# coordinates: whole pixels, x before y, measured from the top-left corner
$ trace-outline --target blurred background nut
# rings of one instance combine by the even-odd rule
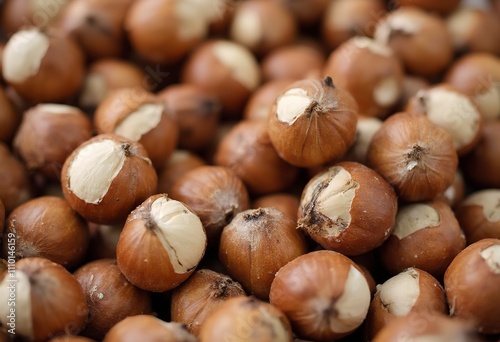
[[[16,32],[9,39],[3,52],[2,63],[2,70],[5,81],[11,86],[25,99],[34,103],[63,101],[77,93],[84,79],[85,67],[85,57],[79,46],[72,40],[64,36],[59,32],[54,30],[42,31],[35,28],[28,28]]]
[[[15,152],[21,157],[30,171],[38,171],[48,178],[54,180],[59,180],[63,164],[67,157],[72,153],[74,149],[87,140],[91,138],[93,129],[90,119],[77,107],[58,104],[39,104],[24,113],[22,122],[16,133],[13,143]]]
[[[145,149],[149,158],[157,170],[160,168],[178,145],[179,129],[170,112],[169,108],[152,93],[146,91],[142,88],[135,88],[123,88],[117,89],[109,93],[96,109],[93,120],[96,129],[99,134],[115,134],[130,140],[139,142]]]

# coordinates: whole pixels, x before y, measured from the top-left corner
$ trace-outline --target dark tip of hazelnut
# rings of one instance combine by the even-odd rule
[[[329,87],[333,88],[335,87],[332,79],[330,76],[327,76],[324,81],[325,84]]]
[[[263,216],[264,216],[265,212],[262,208],[258,208],[244,215],[244,219],[247,221],[257,220],[258,219]]]

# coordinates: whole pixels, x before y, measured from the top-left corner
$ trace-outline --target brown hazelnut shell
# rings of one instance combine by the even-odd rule
[[[80,47],[72,39],[62,36],[61,32],[51,30],[45,33],[49,39],[49,47],[41,61],[38,71],[34,75],[30,76],[20,83],[5,81],[23,98],[34,103],[61,102],[76,94],[83,82],[85,71],[85,57]]]
[[[392,233],[380,248],[380,256],[383,266],[393,274],[400,272],[409,267],[415,267],[427,272],[440,279],[441,279],[448,266],[457,254],[466,247],[466,239],[454,214],[450,207],[442,201],[432,201],[423,203],[433,208],[439,217],[439,224],[436,226],[426,227],[415,232],[401,239]]]
[[[401,6],[416,6],[430,12],[436,12],[442,14],[447,14],[451,12],[459,6],[460,0],[443,0],[439,1],[425,0],[396,0],[394,5]]]
[[[272,208],[261,208],[257,209],[251,209],[240,213],[223,229],[219,246],[219,258],[231,276],[239,282],[247,292],[261,299],[267,299],[272,282],[277,271],[286,264],[301,255],[307,253],[307,244],[301,232],[296,229],[296,222],[279,211]]]
[[[500,146],[500,121],[495,120],[484,122],[479,142],[475,148],[461,159],[460,163],[466,180],[475,185],[481,187],[491,187],[496,188],[500,187],[500,158],[498,158],[498,146]]]
[[[154,193],[157,185],[157,175],[150,161],[147,157],[147,152],[141,144],[112,134],[102,134],[91,138],[74,150],[64,163],[61,175],[61,181],[64,196],[73,209],[89,221],[102,224],[116,224],[124,221],[132,209],[133,209],[142,201]],[[77,155],[82,148],[90,144],[107,139],[115,140],[119,143],[128,151],[122,168],[117,176],[113,179],[107,192],[98,204],[88,203],[77,196],[69,189],[70,180],[68,176],[68,169],[72,161]]]
[[[6,145],[0,142],[0,197],[5,207],[6,213],[9,213],[16,208],[16,207],[30,199],[33,195],[33,191],[31,181],[27,170],[24,164],[17,158],[13,154]]]
[[[268,126],[269,136],[273,145],[281,158],[293,165],[301,167],[311,167],[321,165],[339,158],[345,153],[354,140],[356,130],[358,107],[353,97],[347,92],[335,86],[332,78],[328,77],[324,80],[314,79],[300,80],[290,85],[279,97],[269,113]],[[277,103],[288,91],[299,88],[304,90],[308,97],[313,101],[311,106],[291,124],[278,120],[277,109]],[[335,144],[330,143],[335,140]]]
[[[486,238],[493,238],[500,239],[500,221],[495,217],[491,217],[491,212],[486,212],[483,206],[477,203],[473,203],[467,202],[467,196],[457,207],[455,213],[457,219],[467,238],[467,243],[470,244]],[[470,193],[470,195],[480,195],[487,192],[497,193],[499,191],[495,189],[485,189],[487,190]]]
[[[350,183],[346,186],[356,186],[355,194],[350,206],[349,214],[351,218],[350,222],[338,222],[324,214],[322,203],[316,202],[316,198],[331,181],[335,181],[332,177],[319,184],[315,183],[316,179],[323,177],[322,172],[309,181],[303,192],[298,213],[298,227],[305,231],[310,237],[325,248],[339,252],[346,255],[359,255],[374,249],[382,244],[392,231],[396,216],[398,205],[396,194],[391,186],[375,171],[357,162],[340,162],[331,167],[330,170],[338,169],[347,171],[351,177]],[[314,186],[311,199],[306,197],[308,186]],[[330,229],[338,229],[341,227],[338,235],[330,235]]]
[[[206,161],[197,155],[187,150],[175,150],[172,154],[162,168],[158,175],[158,182],[157,193],[165,193],[170,194],[176,181],[189,171],[201,166],[207,165]]]
[[[99,134],[116,134],[115,131],[120,123],[141,106],[147,104],[155,104],[162,105],[162,102],[153,94],[148,92],[141,88],[122,88],[110,92],[97,108],[94,114],[94,124]],[[163,112],[157,126],[149,130],[140,137],[138,141],[146,150],[148,156],[157,170],[163,165],[177,146],[179,131],[178,127],[165,105]]]
[[[18,126],[21,120],[21,116],[18,115],[14,106],[11,101],[7,96],[5,91],[3,87],[0,87],[0,142],[9,143],[16,132]]]
[[[446,301],[444,289],[436,278],[424,271],[419,269],[413,269],[418,273],[419,281],[419,294],[415,302],[407,315],[403,317],[417,313],[434,314],[438,313],[447,314],[448,309]],[[382,329],[398,319],[400,317],[389,312],[382,301],[378,291],[372,300],[366,321],[366,329],[368,337],[371,339],[379,333]],[[391,303],[386,303],[390,305]]]
[[[479,332],[487,334],[496,334],[500,333],[500,324],[498,318],[500,315],[500,292],[497,290],[500,283],[500,272],[498,272],[498,262],[495,266],[497,272],[495,272],[489,267],[480,253],[487,248],[500,245],[500,239],[483,239],[470,245],[457,255],[448,268],[444,276],[444,285],[448,302],[450,306],[450,313],[452,317],[461,318],[472,323]]]
[[[6,223],[6,233],[12,233],[16,235],[16,246],[15,255],[17,259],[28,257],[42,257],[62,265],[67,268],[72,268],[80,264],[84,259],[89,243],[89,232],[87,224],[69,205],[63,198],[48,196],[41,196],[30,200],[15,208],[8,217]],[[3,253],[6,257],[9,251],[6,238],[2,247]]]
[[[297,219],[297,214],[300,204],[300,200],[299,196],[293,194],[283,193],[276,193],[262,196],[255,199],[252,204],[252,208],[256,209],[261,208],[274,208],[280,211],[287,216],[295,220]]]
[[[297,178],[298,174],[298,168],[289,164],[279,157],[270,140],[267,130],[267,124],[264,120],[252,121],[244,120],[235,125],[219,144],[216,154],[214,158],[215,164],[226,167],[233,171],[245,184],[250,192],[254,194],[262,194],[276,192],[285,190],[293,185]]]
[[[210,246],[217,242],[220,236],[222,229],[239,213],[249,208],[249,196],[246,188],[243,182],[232,171],[225,167],[219,166],[202,166],[188,172],[174,183],[171,194],[171,197],[184,203],[190,207],[200,218],[206,231]]]
[[[382,175],[395,189],[399,199],[406,201],[413,201],[430,200],[446,190],[453,182],[458,163],[458,159],[451,136],[441,128],[433,124],[423,115],[403,113],[397,113],[386,119],[380,129],[375,133],[369,147],[367,155],[367,164]]]
[[[172,321],[185,324],[190,332],[196,336],[198,336],[200,329],[207,317],[228,299],[240,296],[245,296],[245,292],[239,283],[233,280],[229,276],[207,269],[199,269],[192,274],[183,284],[173,290],[171,302],[171,317]]]
[[[33,257],[35,258],[23,258],[16,263],[16,271],[25,273],[32,282],[31,293],[31,318],[33,326],[33,336],[29,336],[35,341],[44,341],[51,336],[62,333],[77,334],[84,328],[88,314],[88,308],[82,288],[74,276],[60,265],[44,258]]]
[[[179,128],[179,148],[197,151],[204,150],[210,142],[214,139],[219,121],[220,117],[221,107],[220,101],[213,95],[195,85],[187,84],[178,84],[168,86],[157,94],[160,101],[165,101],[166,106],[171,114],[175,119]]]
[[[14,149],[24,161],[28,169],[41,172],[45,177],[55,180],[59,180],[62,166],[64,162],[74,149],[92,137],[92,132],[93,128],[90,120],[82,111],[75,107],[63,108],[66,113],[57,113],[53,112],[45,105],[38,105],[25,112],[21,124],[16,133],[13,143]]]
[[[72,0],[67,5],[61,15],[57,23],[58,28],[77,41],[89,58],[95,59],[118,56],[122,55],[125,51],[126,44],[125,39],[125,33],[123,27],[125,16],[133,0]]]
[[[85,328],[80,334],[100,341],[110,329],[118,322],[129,316],[149,313],[151,310],[151,302],[150,293],[140,289],[128,282],[119,269],[114,259],[101,259],[85,264],[75,271],[74,275],[81,285],[89,307],[89,318]]]

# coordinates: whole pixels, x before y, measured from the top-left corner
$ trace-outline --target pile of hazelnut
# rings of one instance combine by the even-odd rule
[[[3,0],[0,13],[0,342],[15,341],[135,342],[318,341],[430,341],[487,342],[500,340],[500,0]]]

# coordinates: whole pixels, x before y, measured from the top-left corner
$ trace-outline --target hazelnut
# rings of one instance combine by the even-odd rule
[[[182,82],[197,85],[212,94],[218,97],[222,105],[222,116],[225,118],[237,118],[241,116],[241,113],[250,95],[260,84],[260,71],[257,61],[251,52],[244,46],[231,41],[218,39],[219,40],[208,41],[198,46],[193,52],[183,66],[182,71]]]
[[[235,10],[229,30],[230,38],[235,42],[243,45],[258,55],[264,55],[277,48],[293,42],[297,35],[297,23],[292,13],[284,5],[277,1],[257,0],[243,1]]]
[[[323,80],[317,79],[308,79],[297,81],[284,90],[277,99],[269,114],[268,127],[269,136],[273,145],[281,158],[293,165],[303,167],[312,167],[321,165],[339,158],[345,153],[355,138],[357,119],[357,106],[355,101],[349,93],[335,86],[331,77],[327,77]]]
[[[141,88],[122,88],[110,92],[97,108],[94,114],[94,124],[98,132],[102,134],[115,134],[128,139],[139,142],[146,150],[149,158],[157,170],[161,167],[169,157],[176,147],[179,134],[179,129],[168,111],[166,104],[161,102],[154,94],[148,92]]]
[[[158,182],[157,193],[165,193],[170,194],[176,181],[189,171],[201,166],[205,166],[207,163],[200,157],[194,153],[187,150],[175,150],[164,165],[158,175]]]
[[[268,53],[261,63],[262,76],[265,81],[277,80],[281,79],[286,80],[300,80],[320,72],[323,68],[326,59],[322,50],[318,47],[304,42],[305,43],[298,43],[277,48]]]
[[[497,203],[500,203],[500,189],[486,189],[484,190],[476,191],[468,195],[458,206],[455,213],[459,223],[465,234],[469,244],[488,238],[493,238],[500,239],[500,208]]]
[[[163,194],[159,194],[150,197],[131,212],[120,235],[117,247],[117,260],[118,266],[127,279],[133,284],[148,291],[161,292],[174,288],[189,277],[196,267],[205,253],[207,238],[201,222],[197,215],[181,202],[174,200]]]
[[[271,286],[270,297],[270,303],[283,311],[292,324],[297,335],[305,339],[324,341],[330,341],[350,334],[361,325],[367,314],[370,303],[370,289],[363,272],[354,262],[342,254],[332,251],[316,251],[297,257],[279,270]]]
[[[455,50],[459,52],[488,52],[494,54],[500,53],[500,48],[497,43],[500,38],[500,23],[497,16],[489,10],[469,7],[461,7],[449,15],[446,20],[447,26],[452,38]]]
[[[124,53],[126,45],[125,40],[125,33],[123,27],[125,16],[133,0],[71,0],[62,12],[61,17],[57,23],[57,27],[63,32],[77,41],[88,57],[95,59],[120,56]]]
[[[70,1],[68,0],[46,1],[20,0],[7,0],[2,3],[2,9],[0,19],[1,25],[4,33],[11,35],[26,26],[32,26],[40,28],[44,28],[55,22],[59,18],[60,14]]]
[[[399,317],[405,317],[417,313],[439,313],[446,314],[448,310],[445,298],[445,292],[439,281],[426,272],[416,268],[409,268],[383,282],[383,284],[377,285],[377,290],[371,303],[366,322],[367,335],[371,339],[383,328],[393,322]]]
[[[126,60],[111,58],[104,58],[96,61],[89,65],[78,100],[80,107],[93,109],[99,105],[111,91],[123,88],[131,88],[140,87],[147,91],[152,89],[155,83],[151,83],[151,76],[146,74],[143,70],[136,65]]]
[[[157,186],[157,175],[141,144],[112,134],[102,134],[88,140],[72,152],[63,165],[61,180],[64,196],[72,208],[89,221],[102,224],[110,224],[122,222],[134,207],[149,196],[153,194]]]
[[[184,203],[200,217],[208,237],[209,245],[217,246],[222,229],[239,213],[249,208],[249,197],[244,183],[229,168],[218,166],[201,166],[188,172],[174,183],[171,194],[171,197]]]
[[[13,154],[6,145],[0,142],[0,197],[5,207],[6,212],[9,213],[18,206],[27,201],[33,196],[32,184],[27,170],[24,164],[15,156]]]
[[[159,99],[165,102],[167,107],[176,121],[179,128],[179,139],[178,144],[179,148],[196,151],[200,151],[206,149],[208,144],[214,139],[219,121],[221,110],[221,104],[218,98],[198,86],[189,84],[178,84],[167,87],[158,94]]]
[[[374,35],[375,40],[392,48],[396,55],[400,58],[404,65],[410,72],[420,76],[427,77],[435,76],[446,68],[453,58],[453,47],[452,40],[445,23],[443,19],[433,14],[412,6],[401,7],[389,13],[379,21],[376,27]]]
[[[77,93],[83,81],[84,75],[84,56],[77,44],[70,39],[62,36],[60,32],[54,31],[44,32],[34,28],[20,30],[11,36],[4,49],[2,61],[2,70],[5,81],[14,88],[17,93],[27,100],[33,102],[56,102],[64,100]]]
[[[60,104],[40,104],[25,112],[20,126],[15,136],[13,143],[14,149],[23,160],[29,170],[39,171],[46,177],[53,180],[59,180],[63,163],[73,150],[92,136],[92,125],[90,120],[79,108]]]
[[[102,340],[106,333],[117,323],[129,316],[144,314],[148,314],[151,310],[151,299],[149,293],[134,286],[123,276],[118,267],[115,259],[101,259],[86,264],[77,269],[74,273],[75,277],[82,286],[89,308],[89,317],[85,328],[80,334],[98,340]]]
[[[398,204],[396,194],[390,185],[376,172],[361,164],[353,162],[342,162],[336,164],[312,178],[303,190],[298,215],[298,227],[302,229],[314,240],[325,248],[337,251],[346,255],[357,255],[365,253],[381,245],[392,231],[395,221]]]
[[[365,36],[372,37],[377,23],[386,11],[385,3],[381,0],[338,0],[334,1],[330,1],[322,20],[321,25],[321,33],[322,39],[330,49],[335,49],[344,42],[355,36]]]
[[[343,43],[331,53],[323,71],[324,74],[335,75],[336,85],[352,94],[359,107],[359,113],[368,116],[385,117],[397,102],[401,94],[401,89],[403,81],[403,66],[397,57],[390,48],[368,37],[356,36]],[[371,68],[374,64],[378,68]]]
[[[208,317],[227,300],[234,297],[245,296],[245,292],[239,283],[233,280],[226,275],[212,271],[208,269],[199,269],[192,274],[185,282],[173,290],[171,302],[171,315],[172,321],[185,324],[190,332],[196,336],[199,336],[200,328]]]
[[[221,337],[236,341],[261,342],[288,342],[292,341],[292,332],[290,323],[283,313],[274,306],[266,302],[261,301],[253,297],[239,296],[241,297],[232,298],[225,301],[205,319],[204,324],[200,327],[199,338],[199,342],[205,342],[218,341]]]
[[[500,294],[498,290],[500,282],[500,239],[483,239],[470,245],[457,255],[448,268],[444,276],[444,285],[447,298],[450,308],[450,315],[471,322],[478,331],[485,334],[500,334],[500,301]]]
[[[210,11],[206,11],[203,6],[199,6],[199,2],[195,1],[169,0],[164,1],[150,0],[143,1],[133,1],[126,14],[124,26],[133,49],[142,57],[151,63],[170,64],[178,61],[205,38],[208,33]]]
[[[8,97],[3,87],[0,87],[0,142],[9,143],[15,134],[16,131],[21,120],[21,118],[18,114],[12,102]]]
[[[291,219],[296,220],[297,218],[297,213],[300,205],[300,201],[299,197],[293,194],[285,193],[275,193],[273,194],[265,195],[255,199],[251,207],[255,209],[262,208],[273,208],[278,210]]]
[[[466,242],[465,237],[453,212],[448,205],[440,201],[408,204],[399,208],[393,232],[379,250],[382,263],[392,274],[400,272],[409,267],[415,267],[427,272],[438,278],[441,278],[449,264],[458,253],[465,248]]]
[[[267,299],[274,276],[280,268],[300,255],[307,253],[307,246],[303,234],[296,229],[296,221],[273,208],[260,208],[247,210],[240,213],[223,229],[219,247],[219,258],[231,276],[240,283],[247,292],[263,299]]]
[[[465,321],[451,318],[446,315],[438,313],[420,312],[401,317],[396,319],[381,330],[372,341],[375,342],[400,342],[402,338],[412,341],[460,341],[477,342],[481,341],[478,336],[474,335],[470,325]]]
[[[489,120],[494,120],[500,118],[500,59],[496,56],[486,53],[470,53],[456,60],[452,65],[445,76],[444,81],[450,84],[460,91],[472,97],[480,109],[484,119]]]
[[[294,184],[298,175],[298,169],[281,159],[271,143],[267,130],[267,125],[265,121],[261,120],[254,121],[244,120],[235,125],[219,144],[216,154],[214,158],[215,164],[226,167],[233,171],[245,184],[250,192],[254,194],[262,194],[282,191],[288,188]]]
[[[48,196],[42,196],[30,200],[14,209],[10,214],[6,222],[6,234],[14,233],[16,244],[15,255],[16,259],[28,257],[40,257],[48,259],[70,269],[80,264],[84,260],[89,242],[89,232],[87,224],[69,205],[63,198]],[[10,255],[6,238],[4,239],[2,249],[4,256]]]
[[[367,152],[367,164],[381,174],[395,189],[399,199],[406,201],[414,201],[431,200],[446,190],[453,182],[458,163],[458,158],[450,134],[431,122],[426,116],[417,114],[397,113],[385,120],[381,127],[374,135]]]
[[[356,129],[356,137],[353,143],[349,149],[343,157],[342,160],[352,161],[357,162],[362,164],[366,164],[366,157],[368,148],[375,133],[379,130],[383,123],[381,119],[374,117],[370,117],[359,115],[358,118],[358,123]]]
[[[500,187],[500,160],[498,157],[498,147],[500,143],[500,121],[496,120],[484,122],[480,138],[478,145],[469,153],[461,159],[461,166],[467,181],[474,185],[482,187]]]
[[[249,99],[245,107],[243,115],[243,119],[248,120],[267,120],[269,115],[269,111],[278,97],[286,87],[290,85],[293,81],[286,79],[278,79],[276,80],[272,80],[265,83],[255,90]]]
[[[73,275],[60,265],[43,258],[22,258],[15,265],[15,273],[9,273],[0,283],[0,320],[4,326],[8,326],[11,306],[7,305],[11,291],[9,287],[12,283],[12,277],[16,278],[15,287],[16,291],[15,302],[15,333],[31,341],[45,341],[54,335],[63,333],[72,334],[77,334],[84,328],[89,311],[82,288]]]
[[[446,84],[440,84],[418,91],[416,95],[409,100],[406,112],[413,113],[425,114],[431,122],[442,128],[452,136],[454,146],[459,156],[463,155],[472,150],[478,144],[480,136],[482,123],[482,116],[479,110],[470,97],[451,86]]]
[[[121,342],[144,341],[194,342],[197,341],[196,337],[191,334],[187,331],[186,327],[181,324],[172,322],[166,322],[150,315],[138,315],[136,316],[128,317],[115,325],[108,333],[103,340],[103,342]]]
[[[394,3],[397,6],[416,6],[420,8],[429,12],[436,12],[440,14],[448,14],[458,7],[460,0],[443,0],[439,1],[427,0],[395,0]]]

